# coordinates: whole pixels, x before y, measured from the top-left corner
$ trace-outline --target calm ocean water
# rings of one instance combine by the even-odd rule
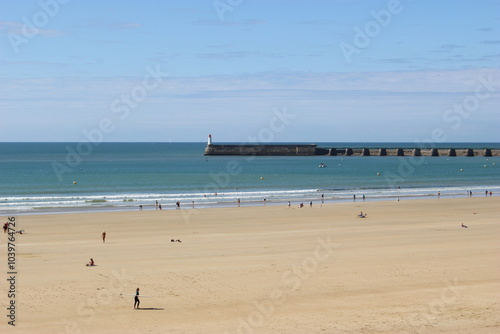
[[[173,209],[179,200],[182,208],[198,207],[233,206],[239,198],[242,205],[260,205],[265,198],[267,204],[280,203],[320,202],[323,194],[325,202],[353,200],[355,194],[360,201],[363,194],[367,200],[433,196],[440,192],[442,197],[467,197],[467,191],[472,191],[474,196],[485,196],[485,190],[492,191],[494,196],[500,193],[500,157],[360,157],[324,156],[302,157],[203,157],[205,143],[102,143],[96,146],[89,143],[0,143],[0,212],[4,214],[63,211],[104,210],[137,210],[139,205],[152,210],[157,199],[165,209]],[[318,143],[318,147],[412,147],[415,143]],[[499,143],[446,143],[443,148],[457,147],[476,148],[485,147],[499,149]],[[320,163],[326,164],[327,168],[318,168]]]

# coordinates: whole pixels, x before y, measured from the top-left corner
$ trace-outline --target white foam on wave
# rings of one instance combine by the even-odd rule
[[[217,193],[207,194],[198,192],[188,193],[139,193],[67,196],[63,195],[45,196],[33,196],[5,197],[0,199],[0,212],[24,212],[41,209],[73,208],[120,207],[154,206],[157,200],[163,207],[175,206],[175,202],[180,201],[184,206],[194,203],[207,206],[234,203],[239,199],[243,203],[256,203],[265,200],[271,202],[299,201],[334,200],[343,200],[352,199],[355,194],[360,199],[364,194],[367,199],[379,199],[401,197],[413,197],[436,196],[438,192],[443,196],[466,196],[468,191],[472,191],[475,196],[484,196],[486,190],[491,191],[497,195],[500,190],[500,186],[454,187],[442,187],[407,188],[399,189],[395,188],[381,189],[306,189],[284,190],[248,190],[222,191]]]

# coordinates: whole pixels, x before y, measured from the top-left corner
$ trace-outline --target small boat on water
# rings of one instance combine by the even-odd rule
[[[322,163],[320,163],[318,167],[321,168],[327,167],[326,166],[326,164]]]

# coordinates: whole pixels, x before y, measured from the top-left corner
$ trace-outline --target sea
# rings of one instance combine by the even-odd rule
[[[489,191],[496,197],[500,192],[500,157],[456,157],[324,156],[203,156],[206,143],[24,143],[0,143],[0,213],[4,215],[64,212],[108,211],[115,210],[156,210],[156,201],[166,210],[175,209],[177,201],[182,209],[230,206],[244,206],[301,204],[357,201],[396,200],[445,197],[489,196]],[[315,143],[320,147],[389,148],[416,147],[416,143]],[[500,149],[500,143],[428,143],[428,147],[445,148],[483,148]],[[420,143],[418,147],[426,147]]]

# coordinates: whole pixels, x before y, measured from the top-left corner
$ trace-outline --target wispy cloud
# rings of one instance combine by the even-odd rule
[[[130,44],[130,42],[122,40],[89,40],[88,42],[93,44],[96,45],[115,45],[126,44]]]
[[[219,133],[224,133],[229,124],[220,120],[234,116],[235,110],[249,122],[234,122],[236,132],[233,137],[225,140],[238,140],[260,127],[259,119],[266,116],[271,106],[281,105],[285,102],[292,112],[301,116],[301,120],[290,132],[291,139],[306,128],[320,132],[332,130],[332,125],[338,125],[337,134],[348,135],[351,129],[343,127],[337,122],[339,117],[346,117],[346,122],[359,122],[363,120],[373,128],[373,121],[386,122],[379,119],[381,115],[394,121],[399,120],[402,127],[410,122],[414,125],[411,129],[433,129],[435,125],[422,115],[423,110],[439,122],[444,109],[467,94],[474,93],[479,78],[495,78],[500,76],[500,70],[495,68],[485,68],[479,70],[427,71],[410,71],[317,73],[288,71],[284,72],[273,71],[229,76],[181,77],[164,77],[161,85],[148,96],[148,108],[141,110],[141,115],[127,121],[120,121],[110,108],[110,102],[142,81],[143,77],[88,78],[68,77],[21,79],[3,78],[0,82],[0,109],[15,115],[9,122],[23,124],[20,129],[16,129],[18,137],[33,140],[46,139],[46,133],[65,133],[76,141],[80,140],[82,129],[94,127],[104,115],[113,119],[120,128],[107,140],[144,140],[143,136],[130,137],[130,133],[155,131],[147,122],[158,120],[163,124],[153,137],[160,138],[170,131],[191,140],[188,129],[196,128],[196,132],[207,132],[207,123],[212,122]],[[492,93],[490,106],[481,111],[481,118],[493,124],[498,117],[494,106],[499,97],[499,93]],[[70,122],[51,122],[41,129],[39,125],[48,119],[66,119]],[[488,128],[480,128],[477,133],[494,131]],[[3,131],[0,135],[8,139],[8,132]],[[408,135],[412,137],[416,133],[409,130]],[[308,140],[309,133],[300,139]]]
[[[250,51],[236,51],[234,52],[224,52],[204,53],[196,55],[200,58],[208,59],[225,60],[258,56],[268,58],[284,58],[284,54],[270,53]]]
[[[465,46],[464,45],[450,44],[443,44],[437,49],[431,51],[431,52],[436,53],[448,53],[458,49],[465,48]]]
[[[154,94],[165,98],[193,96],[200,94],[207,96],[214,94],[221,96],[222,92],[232,92],[228,96],[234,97],[245,92],[254,96],[257,92],[268,95],[284,94],[279,92],[291,92],[286,94],[291,96],[295,93],[300,91],[309,94],[339,94],[343,92],[418,93],[468,93],[476,87],[478,77],[500,77],[500,69],[492,68],[470,70],[424,71],[349,72],[338,72],[320,73],[285,71],[272,71],[249,74],[194,77],[165,77],[162,84]],[[128,90],[143,79],[133,77],[95,78],[59,77],[52,78],[15,79],[5,78],[0,82],[0,98],[9,98],[23,100],[29,97],[38,98],[54,98],[63,100],[67,97],[74,97],[76,92],[83,98],[102,99],[108,104],[110,97]]]
[[[4,31],[7,33],[11,33],[19,35],[24,35],[25,33],[23,29],[25,29],[25,25],[19,22],[9,21],[0,21],[0,31]],[[37,30],[36,35],[44,37],[55,37],[67,35],[67,33],[62,31],[49,29],[36,28]]]
[[[195,21],[196,24],[203,25],[227,26],[248,26],[264,24],[267,22],[262,20],[251,19],[240,21],[224,21],[212,19],[202,19],[204,20],[199,20]]]
[[[169,9],[169,11],[173,11],[175,12],[192,14],[195,13],[206,13],[210,11],[203,10],[197,9],[199,8],[185,7],[179,7],[177,8],[173,8]]]
[[[59,66],[67,66],[67,64],[59,62],[55,62],[37,61],[0,61],[0,64],[9,65],[40,65]]]
[[[485,58],[491,58],[496,59],[500,58],[500,53],[495,53],[497,54],[493,54],[485,56]]]
[[[330,25],[337,24],[339,23],[332,20],[327,20],[323,19],[321,20],[304,20],[296,21],[295,23],[299,25]]]
[[[481,42],[483,44],[496,45],[500,44],[500,40],[485,40]]]
[[[207,48],[227,48],[234,47],[234,44],[232,43],[224,43],[226,44],[211,45],[207,45]]]
[[[447,50],[452,50],[462,48],[466,47],[464,45],[450,44],[445,44],[440,46],[440,49]]]
[[[116,22],[111,24],[110,23],[109,27],[114,30],[126,30],[137,29],[142,27],[142,24],[134,22]]]
[[[137,22],[123,21],[107,22],[100,20],[95,20],[81,24],[76,25],[77,28],[89,29],[104,29],[116,31],[126,31],[138,29],[144,26],[140,23]]]
[[[224,60],[228,59],[241,58],[258,55],[261,53],[257,52],[241,51],[239,52],[228,52],[210,53],[198,54],[198,57],[208,59],[219,59]]]
[[[181,54],[179,53],[173,53],[159,52],[155,52],[152,57],[149,57],[148,60],[154,62],[165,63],[169,60],[175,59],[181,56]]]
[[[424,61],[427,60],[427,59],[419,57],[417,58],[384,58],[372,60],[377,63],[390,64],[407,64]]]

